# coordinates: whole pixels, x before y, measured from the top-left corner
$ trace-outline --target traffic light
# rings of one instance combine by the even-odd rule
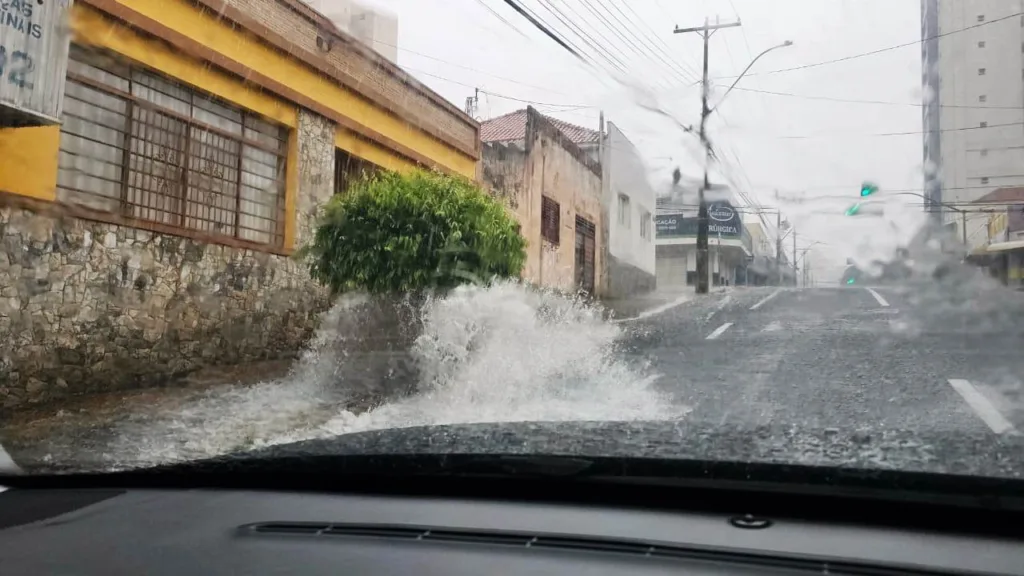
[[[873,194],[879,190],[878,186],[869,182],[865,182],[861,184],[860,193],[860,197],[864,198]],[[855,216],[860,210],[863,203],[859,202],[846,209],[845,214],[847,216]]]

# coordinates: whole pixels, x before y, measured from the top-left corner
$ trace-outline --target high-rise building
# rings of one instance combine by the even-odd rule
[[[1023,0],[922,0],[922,47],[924,162],[926,195],[932,200],[929,207],[939,213],[939,202],[954,205],[975,200],[1000,187],[1024,185],[1024,17],[1020,16]],[[966,224],[968,244],[985,243],[985,218],[968,218]],[[941,210],[943,221],[961,226],[962,219],[953,211]]]
[[[309,5],[332,21],[337,27],[373,49],[393,63],[397,63],[398,41],[398,21],[395,15],[385,13],[352,0],[306,0]]]

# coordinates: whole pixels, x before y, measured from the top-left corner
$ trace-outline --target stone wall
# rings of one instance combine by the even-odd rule
[[[17,206],[0,207],[0,407],[10,408],[67,395],[165,383],[204,366],[293,356],[305,344],[329,302],[325,291],[310,280],[304,265],[289,257],[49,213],[39,213]],[[299,125],[299,184],[297,240],[308,238],[316,206],[331,196],[333,188],[333,126],[322,118],[303,112]]]

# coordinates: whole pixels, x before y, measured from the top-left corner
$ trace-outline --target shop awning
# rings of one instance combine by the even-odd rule
[[[1017,241],[1012,241],[993,243],[985,247],[984,253],[989,254],[996,253],[1000,253],[1018,250],[1024,250],[1024,240],[1015,240]]]

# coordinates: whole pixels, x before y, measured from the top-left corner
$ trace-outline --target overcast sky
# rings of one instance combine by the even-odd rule
[[[713,105],[747,64],[760,52],[790,39],[794,44],[762,57],[721,104],[709,124],[711,136],[724,161],[714,173],[765,206],[779,206],[796,228],[799,247],[822,241],[811,254],[818,272],[833,275],[847,257],[868,258],[886,254],[924,220],[919,200],[904,196],[887,199],[884,216],[842,217],[864,179],[878,182],[884,190],[920,190],[922,162],[920,44],[844,61],[789,70],[920,40],[919,0],[519,0],[523,5],[600,67],[585,66],[500,0],[363,0],[399,16],[399,64],[461,108],[476,87],[482,90],[477,117],[482,120],[533,104],[545,114],[596,129],[600,109],[640,147],[655,187],[667,187],[674,166],[695,177],[700,175],[699,146],[681,127],[696,123],[700,110],[699,76],[703,46],[697,34],[673,34],[673,28],[702,25],[704,18],[742,21],[742,27],[719,30],[711,39],[710,75],[713,80]],[[883,103],[841,102],[829,99],[874,101]]]

